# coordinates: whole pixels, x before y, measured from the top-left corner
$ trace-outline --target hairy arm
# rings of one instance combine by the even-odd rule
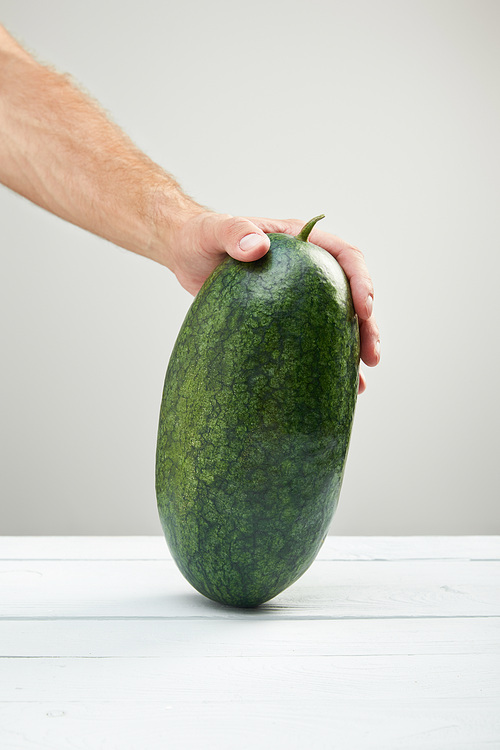
[[[195,295],[205,280],[227,254],[244,261],[252,261],[264,255],[270,247],[267,232],[298,233],[304,221],[235,217],[214,212],[197,203],[185,194],[175,179],[136,147],[124,132],[110,120],[98,104],[74,85],[70,78],[36,61],[0,25],[0,182],[28,199],[62,218],[118,245],[170,268],[185,289]],[[350,280],[355,307],[361,323],[361,357],[367,365],[372,366],[379,362],[379,332],[372,312],[373,286],[361,252],[339,238],[315,228],[310,239],[336,256]],[[363,376],[359,390],[364,390]]]
[[[63,75],[37,62],[0,26],[0,182],[49,211],[120,246],[169,266],[168,252],[172,237],[186,220],[207,210],[183,194],[176,180],[139,150],[125,134],[113,123],[93,100],[78,89],[67,75]]]

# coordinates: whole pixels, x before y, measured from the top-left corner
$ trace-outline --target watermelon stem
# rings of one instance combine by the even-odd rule
[[[325,217],[323,213],[322,215],[317,216],[312,219],[307,223],[305,225],[300,232],[296,237],[298,239],[302,241],[307,242],[310,234],[313,228],[317,222]]]

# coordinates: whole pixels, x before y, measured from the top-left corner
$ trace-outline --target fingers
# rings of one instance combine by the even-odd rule
[[[372,282],[361,251],[337,237],[324,232],[314,233],[314,229],[312,241],[330,252],[337,260],[343,269],[349,281],[355,309],[359,319],[360,327],[361,359],[370,367],[376,366],[380,360],[380,333],[373,313],[374,299],[374,291]]]
[[[373,285],[361,251],[338,237],[322,230],[315,226],[309,237],[309,241],[320,246],[332,254],[340,264],[349,280],[356,312],[361,320],[367,320],[372,316],[374,294]],[[281,232],[295,235],[299,233],[305,222],[293,219],[285,220],[277,220],[251,217],[253,221],[266,232]]]
[[[373,315],[366,321],[360,320],[360,334],[361,358],[366,365],[373,367],[379,363],[380,359],[380,337],[378,327]]]
[[[366,380],[363,372],[360,369],[359,375],[359,379],[358,394],[362,394],[366,389]]]
[[[270,245],[270,241],[268,237],[261,228],[248,219],[239,217],[226,217],[218,223],[216,230],[216,238],[218,246],[235,259],[242,261],[253,261],[258,259],[265,255],[268,250]]]
[[[372,316],[373,308],[374,290],[370,275],[366,266],[363,253],[357,248],[335,236],[320,230],[313,230],[310,237],[310,241],[322,247],[332,254],[340,264],[349,280],[355,308],[359,318],[366,321]]]
[[[361,359],[370,367],[377,365],[380,360],[380,334],[373,313],[374,288],[362,252],[357,248],[338,237],[322,230],[315,226],[309,237],[309,241],[323,248],[332,254],[342,267],[350,283],[354,306],[360,322],[361,352]],[[294,219],[280,220],[253,217],[250,219],[266,232],[281,232],[293,235],[297,235],[306,222]]]
[[[197,294],[204,282],[228,254],[237,260],[246,261],[254,261],[265,255],[270,246],[270,240],[263,230],[249,219],[220,214],[208,210],[198,213],[185,222],[181,229],[175,245],[178,249],[170,265],[182,286],[193,295]]]
[[[215,257],[226,253],[240,261],[254,261],[265,255],[269,248],[270,243],[267,233],[276,232],[297,235],[304,225],[304,221],[293,219],[279,220],[256,217],[237,217],[212,213],[204,217],[204,241],[202,245],[207,255],[215,262]],[[343,269],[350,283],[354,305],[360,324],[361,360],[370,367],[377,365],[380,359],[380,335],[373,313],[374,290],[372,282],[361,251],[338,237],[314,227],[308,239],[331,253],[337,260]],[[365,390],[366,382],[363,375],[360,375],[360,394]]]

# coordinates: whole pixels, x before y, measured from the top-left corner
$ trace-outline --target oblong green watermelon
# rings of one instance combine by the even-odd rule
[[[298,579],[313,562],[328,531],[339,498],[358,391],[359,357],[359,331],[348,281],[336,260],[325,250],[306,241],[315,219],[296,238],[285,234],[270,234],[270,251],[258,261],[246,263],[228,257],[207,280],[190,307],[174,347],[167,370],[160,413],[156,462],[156,490],[160,519],[172,556],[186,579],[206,597],[236,607],[254,607],[274,597]]]

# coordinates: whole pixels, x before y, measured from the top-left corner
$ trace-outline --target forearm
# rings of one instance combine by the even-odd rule
[[[171,241],[178,229],[187,219],[206,210],[187,197],[173,178],[139,150],[121,130],[109,120],[99,107],[72,84],[70,79],[36,62],[0,26],[0,182],[55,214],[118,245],[171,267]]]
[[[175,179],[142,153],[118,127],[110,121],[98,106],[71,83],[70,79],[33,60],[0,25],[0,182],[53,213],[122,247],[145,256],[170,268],[185,289],[194,295],[227,254],[240,261],[252,261],[262,257],[270,247],[268,233],[279,232],[297,234],[304,224],[296,220],[251,219],[215,213],[199,205],[183,193]],[[372,313],[373,287],[361,252],[335,236],[313,229],[312,240],[336,257],[350,280],[356,311],[361,321],[362,359],[372,367],[379,361],[379,333]]]

